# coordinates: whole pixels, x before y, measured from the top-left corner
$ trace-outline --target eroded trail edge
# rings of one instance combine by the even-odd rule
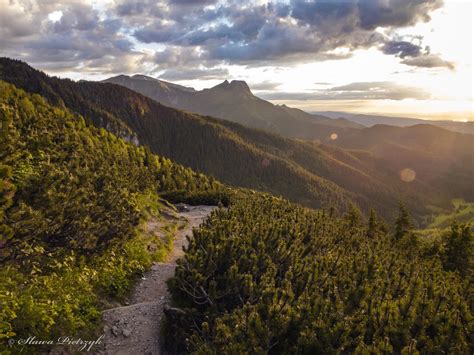
[[[168,263],[155,263],[152,267],[136,285],[127,305],[106,310],[103,313],[104,333],[103,346],[101,354],[127,355],[132,354],[162,354],[161,343],[161,329],[164,318],[163,306],[171,301],[166,282],[173,275],[176,267],[176,260],[183,256],[183,247],[187,242],[186,236],[192,236],[192,229],[199,226],[209,215],[215,207],[211,206],[187,206],[184,211],[168,216],[169,219],[175,219],[178,224],[178,229],[173,240],[173,247],[169,255]],[[148,228],[160,228],[160,223],[154,222],[149,222]]]

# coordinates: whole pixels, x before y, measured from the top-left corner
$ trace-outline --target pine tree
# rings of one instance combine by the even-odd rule
[[[445,249],[443,263],[444,267],[448,270],[458,271],[462,276],[469,275],[472,270],[473,258],[473,248],[474,244],[469,225],[460,225],[455,221],[451,226],[451,230],[445,241]]]
[[[401,240],[409,231],[412,227],[412,225],[410,219],[409,214],[405,206],[402,202],[400,202],[399,209],[399,214],[395,224],[396,228],[395,233],[395,239],[397,240]]]
[[[371,238],[374,237],[378,227],[378,222],[376,213],[374,209],[370,209],[369,216],[367,234],[367,236]]]
[[[356,227],[360,225],[361,217],[361,213],[359,209],[353,204],[350,204],[349,210],[346,215],[345,218],[348,222],[349,227],[352,228]]]

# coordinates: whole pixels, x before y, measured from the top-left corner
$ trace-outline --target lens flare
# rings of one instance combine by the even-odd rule
[[[415,180],[416,178],[416,173],[414,170],[407,168],[406,168],[400,171],[400,179],[405,182],[411,182]]]

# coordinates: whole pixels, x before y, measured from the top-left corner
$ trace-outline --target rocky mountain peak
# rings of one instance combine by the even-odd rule
[[[235,93],[239,93],[238,92],[246,94],[251,94],[251,91],[248,85],[245,81],[239,80],[233,80],[229,82],[230,81],[226,80],[225,81],[218,85],[213,88],[214,89],[218,89],[222,90],[231,91]]]

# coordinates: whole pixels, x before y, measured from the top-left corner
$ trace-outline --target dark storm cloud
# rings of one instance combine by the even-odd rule
[[[272,100],[297,100],[301,101],[312,100],[391,100],[416,99],[420,100],[429,98],[431,96],[426,92],[416,87],[405,86],[390,82],[356,82],[342,86],[334,87],[324,90],[320,90],[309,92],[293,92],[289,93],[281,92],[276,92],[260,93],[259,96],[265,99]]]

